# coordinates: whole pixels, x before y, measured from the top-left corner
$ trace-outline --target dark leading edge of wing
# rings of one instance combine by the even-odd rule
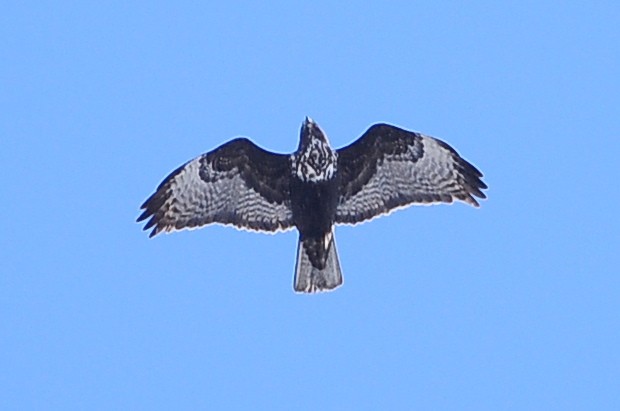
[[[245,229],[270,232],[292,228],[292,215],[289,202],[289,179],[290,171],[288,156],[269,152],[257,146],[248,139],[240,138],[226,143],[212,151],[190,161],[173,171],[158,187],[155,193],[148,198],[141,207],[144,211],[138,218],[138,222],[149,219],[143,230],[152,229],[150,237],[162,232],[193,228],[212,223],[229,224]]]
[[[336,223],[355,224],[389,212],[394,209],[414,204],[428,204],[438,202],[450,203],[457,199],[477,207],[479,205],[475,198],[487,198],[481,190],[488,188],[482,180],[482,173],[458,154],[451,146],[437,139],[386,124],[377,124],[370,127],[359,139],[348,146],[338,150],[338,168],[340,175],[340,202],[337,209]]]

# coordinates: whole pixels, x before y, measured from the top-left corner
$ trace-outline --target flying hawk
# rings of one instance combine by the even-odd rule
[[[475,197],[487,198],[481,190],[488,188],[481,180],[482,174],[446,143],[434,138],[386,124],[374,124],[356,141],[342,149],[332,150],[325,134],[313,120],[307,117],[301,126],[299,146],[293,154],[277,154],[262,149],[246,138],[237,138],[180,166],[167,177],[141,207],[145,211],[138,217],[137,222],[149,219],[143,230],[151,229],[150,238],[159,233],[194,228],[213,223],[231,225],[244,229],[267,232],[275,232],[297,228],[299,236],[294,284],[294,291],[310,293],[331,290],[341,285],[343,281],[333,230],[334,224],[356,224],[407,206],[417,204],[450,203],[457,199],[478,208]]]

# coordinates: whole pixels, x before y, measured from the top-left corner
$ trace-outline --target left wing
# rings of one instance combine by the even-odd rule
[[[229,224],[244,229],[272,232],[289,229],[293,227],[289,190],[290,163],[289,156],[269,152],[257,146],[248,139],[240,138],[226,143],[212,151],[195,158],[171,173],[159,186],[154,194],[146,200],[141,207],[144,211],[137,220],[138,222],[149,219],[143,230],[151,229],[150,238],[158,233],[199,227],[211,223]]]
[[[377,124],[370,127],[359,139],[348,146],[338,150],[338,170],[341,177],[339,189],[339,203],[337,207],[335,222],[342,224],[355,224],[389,212],[397,208],[415,204],[427,204],[441,202],[450,203],[457,199],[477,207],[478,203],[474,197],[487,198],[481,190],[488,187],[481,181],[482,173],[464,159],[449,145],[437,139],[386,124]]]

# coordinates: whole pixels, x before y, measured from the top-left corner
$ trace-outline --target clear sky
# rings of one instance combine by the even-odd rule
[[[219,2],[36,2],[4,3],[0,17],[0,165],[2,169],[0,251],[0,410],[226,409],[311,410],[620,410],[620,225],[618,216],[620,163],[620,6],[618,2],[490,1],[454,2]],[[490,188],[480,210],[461,204],[410,208],[356,227],[337,227],[336,236],[346,284],[332,293],[308,296],[292,292],[297,232],[270,236],[214,226],[149,239],[135,222],[140,204],[173,168],[241,134],[272,151],[291,152],[297,147],[299,126],[307,114],[319,122],[336,148],[352,142],[373,122],[387,122],[442,138],[483,171]]]

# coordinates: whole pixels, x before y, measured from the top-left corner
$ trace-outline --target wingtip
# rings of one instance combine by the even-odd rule
[[[144,210],[136,219],[136,222],[139,223],[143,221],[149,217],[150,215],[149,211],[148,210]]]
[[[460,197],[456,197],[460,200],[476,208],[479,208],[480,206],[479,202],[476,199],[472,194],[473,193],[467,193],[467,194],[459,198]]]

